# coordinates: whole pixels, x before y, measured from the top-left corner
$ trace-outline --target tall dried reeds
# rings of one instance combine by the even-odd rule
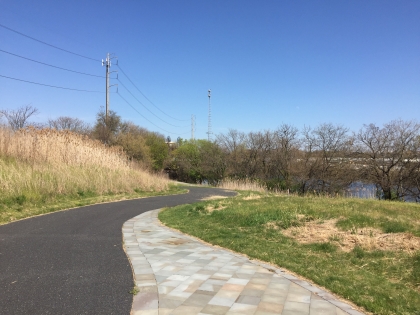
[[[17,158],[22,161],[26,161],[32,163],[42,163],[72,165],[84,166],[91,165],[107,167],[113,169],[117,169],[128,166],[127,159],[121,148],[117,147],[106,147],[99,141],[90,139],[86,136],[74,133],[66,130],[60,131],[53,129],[37,129],[33,128],[21,129],[15,132],[7,128],[0,128],[0,154],[3,156],[8,156]]]
[[[231,180],[227,179],[222,181],[217,185],[217,187],[225,189],[233,190],[252,191],[265,192],[267,191],[264,185],[258,182],[249,180],[248,179],[240,180]]]
[[[2,198],[24,195],[28,197],[34,196],[77,193],[81,191],[91,191],[99,194],[106,193],[114,193],[131,192],[135,189],[146,191],[161,191],[167,189],[169,182],[166,178],[146,172],[132,162],[128,160],[121,148],[105,146],[100,142],[72,132],[47,129],[38,130],[33,128],[24,129],[14,132],[8,128],[0,127],[0,190]]]

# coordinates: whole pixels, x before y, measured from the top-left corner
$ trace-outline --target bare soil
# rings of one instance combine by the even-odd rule
[[[296,240],[301,243],[311,243],[332,242],[340,247],[343,251],[348,252],[352,250],[355,246],[359,246],[366,250],[384,250],[397,251],[412,252],[420,249],[420,237],[416,237],[409,233],[383,233],[381,230],[373,228],[354,229],[347,231],[339,230],[336,226],[337,218],[332,220],[307,222],[304,226],[292,227],[282,231],[283,234]],[[273,221],[266,224],[268,228],[277,228],[276,224]]]

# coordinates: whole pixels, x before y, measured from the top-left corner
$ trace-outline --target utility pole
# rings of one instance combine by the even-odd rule
[[[211,126],[211,89],[209,89],[208,92],[209,105],[208,112],[208,141],[211,141],[211,133],[212,135]]]
[[[191,139],[194,140],[195,124],[195,115],[192,114],[191,117]]]
[[[109,89],[112,85],[113,86],[118,84],[110,85],[109,84],[109,79],[111,63],[111,59],[117,58],[109,53],[107,53],[107,56],[105,62],[102,58],[102,66],[106,66],[106,123],[108,122],[109,104]],[[117,71],[113,71],[111,72],[115,72]]]
[[[106,65],[106,122],[108,122],[109,101],[109,76],[111,64],[110,55],[111,54],[107,53],[106,61],[102,60],[102,66]]]

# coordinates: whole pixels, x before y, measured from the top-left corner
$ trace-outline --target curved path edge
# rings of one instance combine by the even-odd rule
[[[194,238],[161,225],[157,217],[160,209],[156,209],[139,215],[125,222],[122,229],[124,246],[133,271],[134,282],[138,292],[133,299],[131,315],[198,314],[276,314],[289,315],[294,314],[307,315],[365,315],[344,302],[339,300],[329,293],[282,270],[255,260],[251,260],[246,256],[203,243]]]

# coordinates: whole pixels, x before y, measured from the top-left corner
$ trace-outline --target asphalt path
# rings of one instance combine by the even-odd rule
[[[236,193],[211,188],[189,187],[189,194],[155,197],[101,204],[63,211],[19,221],[0,226],[0,314],[12,315],[19,314],[130,314],[133,296],[129,292],[133,287],[133,279],[131,267],[122,245],[122,226],[125,221],[144,212],[164,207],[196,202],[208,196],[217,195],[231,196]]]

